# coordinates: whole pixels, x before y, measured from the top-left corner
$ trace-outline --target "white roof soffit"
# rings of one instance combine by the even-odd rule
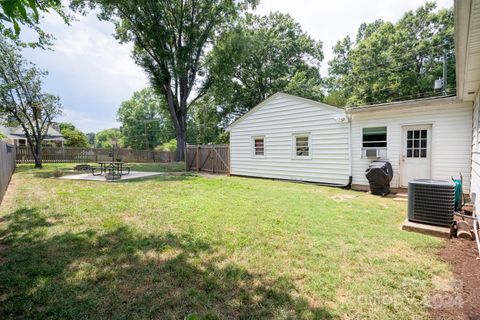
[[[464,101],[473,101],[480,87],[480,0],[455,0],[455,41],[457,64],[456,68],[457,78],[457,94],[459,98]]]

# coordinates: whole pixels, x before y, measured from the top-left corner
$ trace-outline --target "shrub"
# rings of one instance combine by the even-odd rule
[[[63,176],[63,171],[61,169],[57,168],[53,171],[53,174],[52,172],[53,177],[59,177]]]

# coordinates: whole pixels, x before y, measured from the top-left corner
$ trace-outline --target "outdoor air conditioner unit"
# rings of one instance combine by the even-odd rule
[[[424,179],[410,181],[408,185],[408,220],[410,221],[439,226],[451,227],[453,223],[453,215],[455,208],[455,184],[451,181],[434,180]]]
[[[368,158],[373,158],[377,159],[380,158],[380,150],[376,148],[372,149],[366,149],[365,152],[365,156]]]

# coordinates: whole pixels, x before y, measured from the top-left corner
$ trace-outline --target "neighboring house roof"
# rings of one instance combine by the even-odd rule
[[[426,98],[413,100],[409,100],[393,102],[352,107],[348,107],[345,111],[349,114],[363,112],[367,112],[383,110],[391,109],[396,108],[407,108],[412,107],[433,105],[440,104],[447,104],[459,102],[459,101],[455,95],[449,95],[451,96],[446,96]]]
[[[226,128],[226,131],[230,131],[233,127],[242,121],[268,103],[278,97],[283,97],[305,103],[311,104],[315,106],[332,109],[338,112],[342,112],[346,111],[342,108],[337,107],[326,104],[316,101],[309,99],[304,98],[297,96],[288,94],[281,92],[277,92],[269,97],[247,112],[237,119]]]
[[[457,94],[459,99],[465,101],[473,101],[478,93],[480,86],[480,0],[455,0],[454,4],[455,10],[455,45],[456,67],[456,74]]]
[[[13,140],[18,139],[26,139],[25,133],[21,127],[8,127],[0,126],[0,132],[6,136],[8,138]],[[66,140],[58,131],[51,127],[47,130],[47,134],[45,138],[45,140],[54,141],[66,141]]]

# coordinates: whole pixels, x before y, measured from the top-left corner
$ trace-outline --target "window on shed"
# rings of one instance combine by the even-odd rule
[[[296,157],[308,157],[310,156],[310,152],[309,135],[307,134],[303,134],[299,135],[294,135],[294,140],[295,144],[294,151]]]
[[[362,139],[363,137],[363,148],[383,148],[387,147],[387,127],[373,127],[369,128],[363,128]]]
[[[265,143],[264,145],[265,140],[264,137],[255,137],[253,138],[254,150],[254,155],[257,156],[264,156],[265,154]]]

